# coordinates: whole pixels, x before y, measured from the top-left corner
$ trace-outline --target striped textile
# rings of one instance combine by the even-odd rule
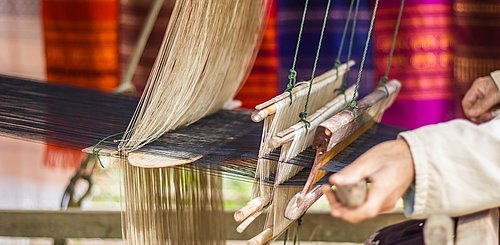
[[[109,91],[115,88],[118,82],[118,49],[117,45],[118,39],[118,4],[117,0],[42,0],[42,13],[46,61],[47,81]]]
[[[92,88],[107,91],[111,91],[117,86],[119,77],[118,72],[118,4],[117,0],[41,0],[41,6],[45,51],[45,56],[47,80],[52,83],[65,84],[86,88]],[[84,155],[79,149],[70,149],[56,146],[47,141],[47,148],[45,156],[45,164],[54,167],[74,167],[78,166]]]
[[[153,3],[153,0],[120,0],[119,28],[120,36],[119,53],[120,51],[120,68],[122,75],[126,72],[127,66],[137,41],[145,23],[146,17]],[[135,71],[132,81],[136,88],[139,95],[143,92],[153,65],[155,61],[168,24],[173,7],[174,1],[167,0],[159,14],[138,65]]]
[[[455,112],[457,116],[462,116],[463,113],[460,104],[461,99],[474,80],[479,77],[489,75],[490,72],[500,69],[500,47],[499,43],[500,37],[500,0],[485,0],[481,1],[467,0],[455,0],[453,5],[454,15],[454,41],[454,65],[455,97],[456,101]]]
[[[453,117],[452,64],[452,0],[406,0],[405,6],[393,61],[389,75],[389,78],[399,79],[402,83],[402,89],[394,105],[385,112],[383,121],[390,124],[410,128],[415,128],[420,126],[449,120]],[[377,80],[384,74],[394,31],[400,0],[385,0],[380,2],[380,7],[375,24],[375,40],[374,44],[376,60],[376,74]]]
[[[280,62],[279,67],[279,92],[283,91],[286,87],[288,80],[289,70],[292,64],[305,0],[296,1],[278,0],[278,28],[279,58]],[[315,1],[309,1],[309,5],[300,48],[296,67],[298,81],[304,80],[310,78],[315,57],[319,38],[327,2],[326,0],[319,0]],[[350,3],[350,0],[332,1],[322,46],[316,74],[320,74],[334,67],[335,61]],[[351,69],[349,83],[355,82],[365,42],[371,14],[370,6],[368,0],[361,0],[360,4],[358,20],[353,46],[351,59],[355,60],[357,64]],[[365,94],[373,88],[373,60],[372,49],[370,48],[368,53],[361,84],[361,93]],[[348,42],[347,38],[344,47],[342,62],[346,61]]]
[[[243,86],[235,98],[242,101],[244,108],[252,108],[261,103],[270,99],[278,93],[278,64],[279,62],[277,41],[276,18],[276,1],[274,1],[269,14],[267,20],[260,49],[251,72]]]

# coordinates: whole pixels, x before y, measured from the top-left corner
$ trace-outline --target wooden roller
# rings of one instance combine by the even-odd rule
[[[292,198],[289,203],[285,212],[285,217],[292,220],[299,219],[313,203],[322,196],[321,188],[313,186],[317,181],[326,175],[326,171],[321,170],[321,167],[365,132],[381,119],[382,114],[394,101],[401,87],[400,81],[392,80],[387,83],[385,87],[380,87],[365,97],[357,103],[357,108],[344,110],[335,115],[324,122],[317,128],[315,137],[313,142],[313,146],[316,150],[316,157],[309,176],[302,191]],[[336,186],[336,197],[345,205],[352,208],[358,206],[363,203],[366,197],[366,181],[350,186]]]

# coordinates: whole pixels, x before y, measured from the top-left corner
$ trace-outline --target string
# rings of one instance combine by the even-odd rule
[[[102,168],[104,168],[104,165],[103,165],[99,156],[99,154],[102,149],[103,148],[96,148],[105,141],[111,138],[115,137],[124,133],[125,132],[120,132],[108,136],[102,139],[93,146],[92,150],[92,154],[95,156],[99,163]]]
[[[400,25],[403,11],[405,3],[405,0],[401,0],[401,2],[399,10],[396,24],[392,42],[387,65],[386,70],[384,75],[379,82],[380,86],[384,86],[385,87],[388,80],[388,75],[392,61],[393,55],[395,48]]]
[[[296,230],[293,243],[295,245],[300,245],[300,243],[299,234],[302,223],[302,217],[300,217],[297,222]]]
[[[314,63],[310,82],[309,83],[308,93],[307,96],[304,108],[304,111],[299,114],[300,121],[304,122],[307,130],[311,124],[306,120],[307,116],[307,110],[310,98],[310,96],[314,79],[320,52],[323,38],[327,21],[331,0],[328,0],[323,22],[320,36],[317,50]]]
[[[288,77],[289,78],[289,82],[287,85],[286,91],[289,92],[290,99],[290,103],[292,103],[292,90],[296,85],[296,81],[297,73],[295,69],[297,58],[301,40],[302,38],[303,28],[306,16],[308,4],[308,0],[306,0],[303,12],[298,36],[297,41],[295,52],[291,69],[290,68],[290,73]]]
[[[368,31],[367,39],[366,40],[364,49],[359,69],[354,92],[353,97],[349,105],[350,110],[351,109],[355,109],[357,107],[355,99],[357,94],[359,93],[359,86],[364,66],[364,64],[366,60],[366,56],[371,37],[371,36],[373,29],[373,25],[375,20],[376,14],[378,7],[379,0],[376,0]]]
[[[343,31],[342,36],[337,55],[335,63],[336,75],[338,79],[339,76],[339,67],[341,63],[340,60],[343,49],[344,44],[347,31],[350,22],[353,6],[354,0],[352,0],[348,11],[348,15],[346,19]],[[342,87],[341,86],[341,91],[344,95],[347,87],[347,85],[345,80],[343,80]]]
[[[351,59],[352,51],[354,40],[356,27],[357,25],[357,21],[358,17],[360,0],[356,0],[356,5],[354,14],[353,19],[353,23],[351,28],[351,32],[349,45],[348,50],[347,61],[349,61]],[[346,83],[349,76],[350,70],[350,66],[347,66],[347,70],[345,76],[344,74],[344,78],[343,82]]]

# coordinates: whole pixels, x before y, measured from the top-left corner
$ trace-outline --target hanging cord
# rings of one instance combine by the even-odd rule
[[[122,82],[115,92],[121,93],[130,92],[135,93],[135,87],[132,82],[133,77],[143,54],[148,40],[154,27],[155,22],[157,19],[162,7],[165,0],[155,0],[152,5],[146,18],[146,20],[142,29],[131,56],[124,74]]]
[[[301,40],[302,38],[303,28],[306,16],[308,5],[308,0],[306,0],[303,12],[298,36],[297,41],[294,57],[292,65],[290,72],[288,76],[289,80],[289,82],[285,91],[289,92],[290,100],[290,105],[292,102],[292,90],[296,85],[296,81],[297,73],[295,69],[297,58]]]
[[[60,207],[63,211],[70,207],[80,207],[84,199],[90,194],[93,184],[92,177],[95,165],[95,160],[92,159],[93,154],[88,154],[85,159],[81,162],[80,166],[70,180],[63,194],[63,197],[61,198]],[[88,185],[87,184],[87,188],[81,197],[75,196],[75,188],[78,181],[86,181]]]
[[[289,229],[287,229],[284,236],[284,245],[286,245],[288,240],[289,234]]]
[[[365,44],[365,45],[359,69],[354,92],[353,97],[348,107],[353,110],[357,108],[357,105],[355,99],[357,95],[359,92],[359,86],[364,66],[364,64],[366,60],[366,56],[370,41],[372,32],[373,30],[373,25],[375,20],[376,14],[378,7],[379,0],[376,0],[374,7],[374,8],[371,19],[367,37]]]
[[[405,3],[405,0],[401,0],[401,2],[399,10],[396,24],[392,42],[387,65],[386,69],[385,74],[381,79],[379,83],[380,86],[385,86],[383,87],[387,90],[386,91],[388,95],[386,84],[388,80],[388,75],[390,68],[395,48],[400,25],[404,7]]]
[[[348,62],[351,58],[352,54],[352,50],[354,42],[355,33],[357,25],[357,21],[358,17],[360,0],[356,0],[356,5],[354,14],[353,19],[353,23],[351,28],[351,32],[349,45],[348,49],[347,60]],[[345,75],[344,76],[343,83],[346,84],[347,84],[347,80],[349,76],[350,70],[350,66],[347,66],[347,70]]]
[[[354,41],[355,33],[357,25],[357,21],[358,17],[360,0],[356,0],[356,5],[354,13],[353,20],[349,42],[347,58],[348,63],[351,59],[352,52]],[[351,69],[349,65],[347,65],[346,70],[346,72],[343,77],[342,84],[342,90],[346,104],[348,103],[346,94],[345,96],[345,91],[347,87],[347,82],[349,78],[350,70]],[[337,76],[338,78],[338,73]]]
[[[297,224],[295,233],[294,240],[293,244],[296,245],[300,245],[300,243],[299,234],[302,223],[302,217],[301,217],[297,220]]]
[[[342,36],[337,55],[335,63],[336,75],[338,80],[339,74],[339,67],[341,64],[340,60],[343,49],[344,44],[351,17],[353,7],[354,3],[354,0],[352,0],[348,11],[348,15],[346,19],[343,31]],[[341,85],[340,91],[345,95],[345,91],[347,87],[347,85],[343,79],[342,87]]]
[[[307,108],[309,103],[310,97],[311,92],[317,66],[317,64],[319,57],[322,43],[325,29],[328,17],[329,10],[331,2],[331,0],[328,0],[327,7],[325,13],[322,27],[319,41],[315,59],[312,72],[311,79],[309,83],[308,93],[307,95],[306,102],[304,107],[304,111],[299,114],[300,121],[304,122],[306,126],[306,130],[309,128],[310,124],[306,119],[307,119]]]
[[[106,137],[102,139],[94,145],[92,151],[92,155],[94,155],[102,168],[104,168],[104,165],[103,165],[99,156],[99,154],[102,149],[97,147],[105,141],[111,138],[115,137],[119,135],[121,135],[125,132],[121,132],[119,133],[113,134]]]

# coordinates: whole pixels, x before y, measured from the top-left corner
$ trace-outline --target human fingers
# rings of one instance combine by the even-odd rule
[[[359,182],[364,179],[370,179],[370,175],[374,173],[380,166],[377,161],[384,152],[383,147],[380,146],[385,143],[382,143],[372,148],[363,154],[354,161],[339,172],[332,175],[329,179],[330,183],[336,185],[350,185],[355,184]]]
[[[338,210],[341,205],[337,200],[334,194],[332,187],[329,185],[326,184],[321,187],[322,189],[323,194],[325,195],[329,204],[331,211],[331,215],[335,217],[338,215]]]
[[[488,120],[488,115],[483,115],[488,112],[496,105],[500,104],[500,91],[497,87],[492,78],[488,76],[476,79],[469,90],[464,97],[462,101],[462,105],[464,110],[464,114],[469,118],[474,121],[480,121]],[[486,119],[483,118],[486,116]]]
[[[489,111],[487,112],[486,112],[482,114],[477,117],[470,119],[473,121],[477,123],[482,123],[490,120],[493,119],[493,114]]]
[[[365,203],[358,207],[353,209],[348,208],[343,206],[338,208],[335,216],[332,212],[332,214],[336,217],[343,219],[351,223],[358,223],[364,220],[368,219],[373,218],[381,212],[381,210],[386,209],[384,202],[387,198],[387,193],[383,187],[383,186],[372,183],[372,187],[368,193],[367,199]]]
[[[470,109],[471,111],[472,106],[477,103],[480,98],[480,91],[478,88],[478,80],[476,80],[472,85],[470,89],[467,91],[462,100],[462,107],[465,115],[469,118],[475,117],[478,115],[472,115]]]
[[[499,103],[499,98],[494,94],[490,92],[482,99],[477,102],[477,103],[473,104],[469,110],[469,114],[471,117],[480,118],[486,116],[488,116],[483,114],[487,114],[493,107]]]

